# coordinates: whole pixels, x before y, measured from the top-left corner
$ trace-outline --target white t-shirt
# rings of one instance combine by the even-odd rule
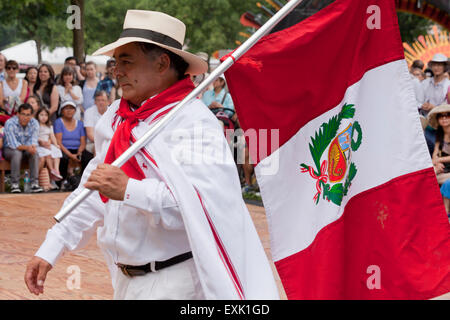
[[[100,114],[96,105],[93,105],[93,106],[85,111],[84,118],[84,127],[90,127],[95,128],[96,125],[100,119],[102,115]],[[91,141],[89,140],[89,142],[93,142]]]

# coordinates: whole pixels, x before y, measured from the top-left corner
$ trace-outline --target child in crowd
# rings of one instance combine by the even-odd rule
[[[39,172],[46,165],[50,172],[51,184],[54,190],[57,188],[54,181],[58,181],[62,179],[59,170],[59,165],[62,154],[53,131],[53,128],[50,123],[50,115],[48,110],[44,107],[39,109],[35,116],[38,121],[40,125],[38,141],[39,145],[37,149],[40,159],[39,168]]]
[[[33,109],[33,115],[37,115],[36,114],[41,107],[42,109],[42,105],[39,97],[35,95],[32,95],[28,97],[27,103],[31,105]]]

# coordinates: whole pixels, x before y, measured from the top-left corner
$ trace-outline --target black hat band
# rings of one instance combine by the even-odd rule
[[[155,31],[143,29],[133,28],[124,29],[119,38],[130,37],[137,37],[146,39],[160,44],[165,45],[181,50],[182,48],[182,44],[169,36],[163,34]]]

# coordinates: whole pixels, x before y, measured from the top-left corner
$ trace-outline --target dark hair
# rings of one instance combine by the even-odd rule
[[[57,84],[62,85],[64,85],[64,75],[69,74],[71,74],[73,79],[72,80],[71,84],[74,85],[76,80],[75,72],[72,67],[68,66],[67,66],[63,68],[59,77]]]
[[[66,63],[70,60],[75,60],[76,64],[78,64],[78,62],[77,58],[73,56],[70,56],[65,59],[65,63]]]
[[[26,69],[24,80],[25,79],[28,83],[29,81],[28,77],[28,73],[31,69],[35,69],[38,73],[38,71],[37,67],[33,66],[29,67]]]
[[[31,110],[32,113],[33,111],[33,109],[31,105],[27,103],[23,103],[25,104],[21,104],[18,109],[18,113],[19,113],[23,110]]]
[[[112,58],[113,59],[109,59],[106,64],[106,66],[107,68],[111,66],[112,64],[116,65],[116,60]]]
[[[46,112],[48,116],[48,118],[46,122],[45,121],[45,125],[50,126],[51,124],[50,117],[50,113],[48,109],[44,107],[41,107],[37,112],[35,116],[36,120],[40,123],[38,118],[40,113],[42,112]]]
[[[109,96],[108,93],[104,90],[98,90],[100,91],[96,91],[94,95],[94,99],[100,96],[105,95],[109,100]]]
[[[142,51],[152,59],[153,59],[155,53],[159,55],[163,54],[163,53],[168,55],[171,61],[170,66],[173,70],[177,72],[178,80],[183,79],[187,69],[189,65],[183,58],[176,54],[168,50],[151,43],[137,42],[138,46],[140,47]]]
[[[420,60],[414,60],[412,64],[411,68],[418,68],[422,70],[423,70],[424,66],[424,62]]]
[[[7,66],[12,66],[17,68],[18,70],[19,66],[20,65],[16,62],[18,61],[13,60],[8,60],[5,65],[5,68],[9,67]]]
[[[55,82],[54,77],[55,79],[55,74],[53,69],[49,64],[45,63],[44,63],[39,66],[38,71],[38,75],[35,86],[34,85],[33,91],[37,96],[38,90],[39,90],[41,85],[41,81],[39,75],[39,73],[42,68],[42,67],[46,67],[49,72],[49,78],[46,86],[43,91],[43,98],[44,100],[44,95],[48,95],[48,100],[50,100],[51,93]]]

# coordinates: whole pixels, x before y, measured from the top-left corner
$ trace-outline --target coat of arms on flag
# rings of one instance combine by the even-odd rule
[[[351,182],[356,175],[357,171],[356,165],[351,160],[351,153],[357,151],[362,141],[362,130],[358,122],[349,123],[344,131],[337,133],[343,119],[353,119],[355,112],[354,104],[344,104],[339,114],[331,118],[327,123],[323,123],[320,128],[311,139],[309,146],[316,169],[303,163],[300,165],[302,174],[308,172],[313,179],[316,179],[316,188],[317,192],[314,198],[316,204],[319,202],[321,193],[323,192],[323,198],[336,204],[337,206],[341,204],[343,196],[347,195]],[[328,148],[328,159],[321,162],[321,157]],[[355,132],[358,134],[354,141]],[[345,182],[341,182],[346,177]]]

